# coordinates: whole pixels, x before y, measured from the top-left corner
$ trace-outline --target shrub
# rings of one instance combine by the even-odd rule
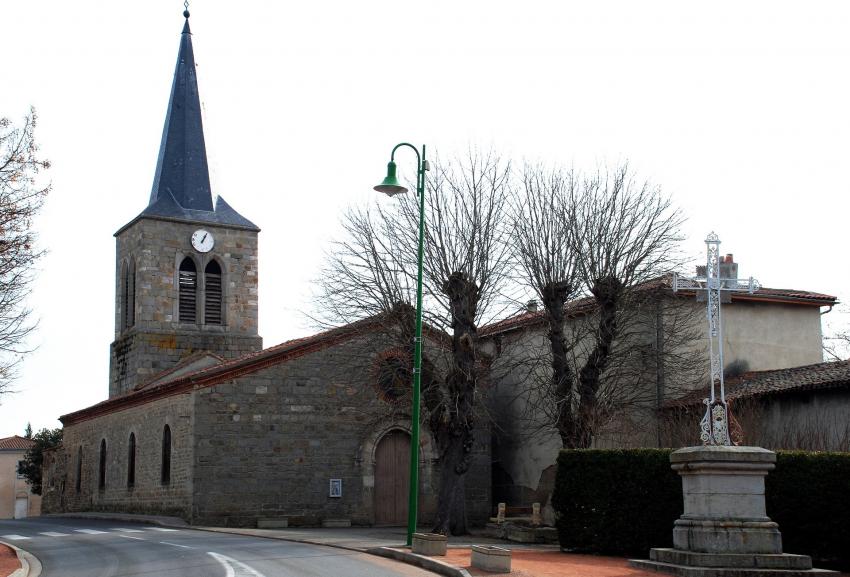
[[[671,547],[673,522],[684,511],[679,475],[670,468],[670,449],[638,449],[634,450],[565,450],[559,455],[557,476],[552,502],[558,516],[557,524],[561,546],[565,549],[595,553],[645,557],[651,547]],[[790,553],[811,555],[816,565],[844,569],[850,568],[850,498],[850,453],[828,453],[793,451],[779,451],[777,457],[777,468],[766,477],[766,504],[768,516],[778,523],[783,539],[783,550]]]
[[[561,546],[570,550],[608,554],[645,556],[651,547],[672,547],[672,523],[682,513],[683,505],[679,476],[670,468],[669,456],[671,451],[662,449],[638,449],[634,450],[565,450],[560,453],[555,488],[553,495],[553,506],[558,513],[557,524]]]
[[[766,503],[768,516],[777,523],[782,534],[783,551],[809,555],[821,566],[850,570],[850,526],[847,522],[850,518],[850,453],[807,452],[803,451],[778,451],[777,456],[777,468],[766,477]]]

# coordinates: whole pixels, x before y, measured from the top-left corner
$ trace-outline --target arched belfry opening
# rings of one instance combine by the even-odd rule
[[[197,291],[198,287],[197,270],[194,260],[186,256],[179,265],[178,278],[179,306],[179,321],[182,323],[197,323]]]
[[[204,323],[210,325],[223,325],[223,303],[222,280],[222,271],[219,263],[215,260],[211,260],[206,266],[204,271],[205,291],[204,314]]]

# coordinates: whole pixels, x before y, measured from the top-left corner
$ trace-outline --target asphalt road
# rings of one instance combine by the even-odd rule
[[[245,536],[183,529],[168,529],[147,525],[120,522],[63,518],[32,518],[20,520],[0,520],[0,541],[14,545],[35,555],[41,563],[43,577],[106,577],[129,576],[188,577],[434,577],[433,573],[411,566],[374,556],[340,549]]]

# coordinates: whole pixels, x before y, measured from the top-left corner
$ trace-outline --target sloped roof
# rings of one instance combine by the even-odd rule
[[[33,440],[15,435],[13,436],[0,439],[0,450],[27,450],[35,444]]]
[[[730,293],[733,302],[756,301],[754,302],[792,304],[807,306],[831,306],[837,303],[837,297],[830,295],[808,291],[789,289],[778,289],[763,287],[751,294],[747,293]],[[544,323],[545,319],[545,311],[541,309],[536,311],[524,311],[506,319],[479,328],[479,336],[490,336]],[[587,296],[568,302],[565,306],[565,312],[568,317],[584,315],[596,309],[593,297]],[[672,275],[664,275],[648,281],[637,287],[639,291],[663,290],[672,292],[671,283]],[[695,296],[695,290],[680,289],[677,294],[688,296]]]
[[[850,360],[819,363],[783,369],[746,372],[736,377],[725,380],[726,396],[727,400],[731,400],[805,391],[844,388],[850,387]],[[700,404],[707,394],[706,390],[700,389],[689,393],[678,399],[664,403],[668,408],[689,406]]]
[[[306,337],[290,340],[274,346],[214,365],[162,380],[156,377],[146,385],[83,409],[61,416],[60,420],[65,426],[125,408],[142,404],[158,399],[187,392],[196,387],[206,387],[242,376],[316,352],[365,333],[377,330],[384,326],[382,315],[378,315],[331,329]],[[446,337],[445,333],[429,327],[423,327],[424,334],[434,340],[441,342]]]

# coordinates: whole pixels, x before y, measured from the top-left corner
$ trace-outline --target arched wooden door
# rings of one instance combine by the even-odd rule
[[[402,526],[407,524],[410,447],[410,436],[403,431],[393,430],[386,434],[381,440],[376,448],[375,463],[375,525],[383,525]]]

